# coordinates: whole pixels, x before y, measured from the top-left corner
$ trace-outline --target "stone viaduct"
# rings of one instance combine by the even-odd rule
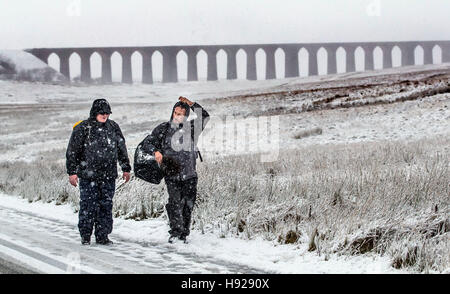
[[[55,48],[38,48],[25,50],[47,63],[51,54],[56,54],[60,61],[60,72],[70,79],[70,64],[69,59],[72,54],[78,54],[81,60],[81,82],[91,82],[91,57],[96,51],[101,57],[101,83],[112,83],[111,56],[116,52],[122,56],[122,83],[133,83],[131,56],[138,51],[142,56],[142,82],[148,84],[153,83],[152,55],[156,52],[161,52],[163,64],[162,75],[162,83],[178,82],[177,54],[183,50],[187,56],[187,81],[198,81],[197,62],[197,55],[202,49],[207,55],[207,81],[218,80],[217,67],[217,54],[221,49],[227,54],[227,60],[226,79],[237,79],[237,70],[236,55],[239,50],[244,50],[247,56],[246,75],[247,80],[257,80],[257,72],[256,52],[262,48],[266,57],[266,66],[265,79],[276,79],[276,63],[275,52],[279,49],[283,49],[285,56],[285,78],[299,77],[299,51],[303,48],[308,52],[308,76],[318,75],[318,53],[321,48],[325,49],[327,53],[327,74],[337,73],[337,49],[345,50],[345,72],[355,72],[355,50],[361,47],[364,52],[364,70],[374,70],[374,51],[378,48],[382,50],[382,68],[393,68],[392,51],[395,47],[400,48],[401,56],[401,66],[415,65],[415,50],[420,47],[423,51],[423,64],[433,64],[433,49],[438,46],[441,50],[443,63],[450,62],[450,41],[403,41],[401,42],[360,42],[338,43],[308,43],[224,45],[176,46],[126,47]]]

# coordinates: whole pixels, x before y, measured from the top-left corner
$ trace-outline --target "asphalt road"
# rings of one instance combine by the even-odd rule
[[[0,273],[30,273],[37,272],[47,274],[64,274],[68,273],[91,274],[121,274],[136,274],[140,273],[153,274],[165,274],[178,273],[191,274],[214,273],[263,273],[259,270],[238,264],[222,261],[214,256],[200,257],[195,254],[187,252],[180,252],[175,244],[162,243],[132,242],[115,235],[111,234],[114,244],[110,246],[98,245],[94,243],[88,246],[81,245],[79,234],[76,224],[65,222],[61,220],[39,216],[0,205]]]
[[[27,268],[18,262],[0,254],[0,274],[34,274],[39,273],[35,271]]]

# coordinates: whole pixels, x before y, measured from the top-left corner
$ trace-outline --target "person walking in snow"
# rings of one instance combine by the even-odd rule
[[[161,123],[144,140],[142,146],[146,153],[154,155],[155,159],[160,165],[163,172],[169,196],[168,202],[166,208],[169,219],[170,231],[169,243],[173,243],[177,238],[187,244],[187,237],[190,233],[191,214],[196,201],[198,177],[196,170],[196,160],[200,154],[197,147],[198,138],[209,120],[209,113],[197,103],[190,100],[184,97],[179,97],[179,101],[174,105],[168,122]],[[187,122],[191,108],[198,117]]]
[[[106,99],[96,99],[92,105],[89,118],[74,125],[66,153],[66,167],[70,184],[76,187],[79,182],[80,194],[79,222],[78,226],[81,237],[81,244],[89,245],[93,229],[95,228],[96,244],[109,245],[113,243],[108,237],[113,228],[112,207],[112,201],[115,191],[115,181],[118,176],[117,165],[118,161],[123,172],[123,178],[127,183],[130,178],[131,167],[128,156],[124,137],[118,124],[109,118],[112,109]]]

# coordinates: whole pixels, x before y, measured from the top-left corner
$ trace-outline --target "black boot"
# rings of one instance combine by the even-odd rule
[[[189,243],[186,236],[181,236],[180,235],[179,240],[183,241],[184,244],[188,244]]]
[[[112,245],[113,243],[107,236],[106,238],[96,239],[96,243],[102,245]]]
[[[90,237],[84,236],[83,235],[81,242],[82,245],[90,245]]]
[[[177,237],[172,235],[171,235],[168,241],[168,242],[172,244],[173,242],[174,244],[174,240],[175,241]]]

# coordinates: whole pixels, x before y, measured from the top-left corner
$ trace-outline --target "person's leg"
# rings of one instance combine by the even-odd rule
[[[198,178],[193,178],[183,182],[182,192],[183,214],[183,232],[181,235],[181,239],[185,239],[190,233],[190,228],[192,212],[194,207],[197,194],[197,186]]]
[[[183,226],[181,198],[182,194],[181,193],[181,187],[179,181],[166,181],[167,188],[169,196],[168,202],[166,208],[169,219],[170,230],[169,233],[172,236],[179,237],[182,232]]]
[[[89,180],[81,179],[79,180],[80,196],[80,200],[79,219],[78,226],[81,237],[84,239],[90,240],[95,222],[97,206],[98,192],[95,181],[94,183]]]
[[[95,229],[95,235],[97,241],[104,241],[108,239],[108,235],[112,232],[113,224],[112,210],[113,206],[113,199],[115,192],[115,179],[110,180],[105,180],[99,181],[98,188],[99,193],[98,204],[98,211]]]

